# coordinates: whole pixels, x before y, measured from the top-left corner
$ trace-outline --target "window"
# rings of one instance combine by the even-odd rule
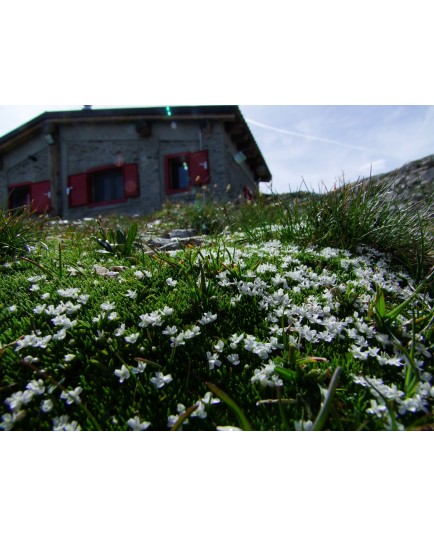
[[[208,150],[191,153],[183,153],[168,155],[165,158],[165,164],[166,192],[170,194],[188,191],[193,186],[201,186],[209,183],[210,177],[208,158]]]
[[[94,203],[108,202],[120,200],[124,199],[123,174],[123,169],[115,167],[110,169],[90,173],[91,197]]]
[[[181,190],[183,191],[189,189],[190,185],[190,179],[189,172],[188,159],[187,155],[180,156],[168,158],[167,166],[166,166],[168,181],[168,189],[172,191],[174,190],[178,191]]]
[[[42,181],[35,183],[23,183],[15,185],[9,187],[9,200],[8,205],[9,209],[27,209],[38,213],[42,213],[51,211],[51,186],[49,181]]]
[[[85,173],[69,176],[68,181],[68,185],[69,207],[76,207],[86,205],[93,205],[108,204],[120,202],[124,202],[129,198],[139,196],[139,181],[137,164],[126,164],[121,166],[113,166],[91,170]]]

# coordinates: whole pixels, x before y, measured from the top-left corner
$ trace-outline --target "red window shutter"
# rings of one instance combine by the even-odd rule
[[[68,187],[69,203],[69,207],[76,207],[85,205],[90,203],[90,196],[88,176],[85,172],[82,174],[72,175],[68,177]]]
[[[196,153],[190,153],[189,158],[189,167],[191,183],[194,186],[201,186],[210,183],[210,172],[209,168],[208,151],[206,150],[195,152]]]
[[[139,196],[139,185],[138,168],[137,164],[124,164],[124,190],[126,198]]]
[[[43,213],[51,211],[51,186],[50,181],[41,181],[43,182],[33,183],[30,186],[31,210],[37,213]]]

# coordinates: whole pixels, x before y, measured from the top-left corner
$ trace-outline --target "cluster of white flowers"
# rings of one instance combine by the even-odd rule
[[[373,397],[366,412],[376,416],[390,427],[389,402],[396,408],[398,416],[426,411],[433,396],[432,378],[425,370],[424,362],[415,360],[421,378],[409,397],[403,391],[407,358],[390,336],[380,332],[366,314],[379,286],[398,302],[408,298],[412,292],[411,284],[405,286],[398,276],[389,270],[385,258],[369,251],[353,257],[348,252],[331,248],[309,248],[302,250],[295,246],[284,246],[276,240],[264,243],[251,244],[239,249],[209,250],[209,257],[226,267],[214,277],[219,291],[226,294],[234,310],[242,304],[250,303],[263,318],[265,334],[243,332],[223,335],[217,323],[215,331],[219,334],[210,345],[206,358],[211,372],[224,365],[236,367],[248,357],[256,365],[259,359],[265,363],[255,369],[250,382],[273,388],[284,385],[277,373],[271,356],[281,354],[284,338],[301,349],[308,344],[329,343],[337,339],[347,345],[348,355],[357,361],[360,370],[372,363],[393,368],[397,384],[386,385],[381,379],[361,375],[354,377],[354,382],[370,391]],[[118,338],[115,342],[132,351],[146,345],[148,334],[138,329],[161,328],[158,332],[167,337],[173,349],[186,345],[187,341],[206,335],[207,325],[217,322],[217,314],[209,311],[188,328],[168,324],[174,310],[170,306],[141,314],[135,326],[126,327],[116,310],[115,302],[107,301],[100,304],[99,314],[93,318],[99,341],[113,342],[110,335]],[[48,316],[48,333],[35,330],[16,341],[15,350],[19,352],[26,348],[46,349],[51,341],[62,341],[78,323],[77,318],[90,298],[78,288],[57,289],[57,295],[63,300],[58,303],[49,303],[52,295],[42,289],[46,280],[45,275],[27,278],[35,298],[39,291],[41,300],[32,310],[42,320]],[[45,389],[42,379],[28,384],[26,390],[15,393],[5,400],[10,412],[3,415],[0,427],[10,429],[24,414],[24,408],[35,396],[42,395]],[[120,384],[145,371],[146,364],[140,361],[135,368],[124,364],[113,372]],[[172,375],[157,371],[148,381],[157,389],[162,389],[173,380]],[[68,405],[79,404],[82,387],[63,391],[60,397]],[[53,418],[53,429],[79,429],[77,422],[68,423],[67,416]],[[131,430],[146,430],[151,424],[135,415],[126,422]],[[419,357],[432,358],[430,351],[421,335],[414,342]],[[198,408],[190,417],[206,418],[207,396],[197,401]],[[72,346],[65,347],[63,367],[68,368],[76,356]],[[342,313],[342,296],[352,303],[354,311],[349,317]],[[136,301],[139,292],[133,287],[127,290],[125,285],[121,290],[122,295]],[[44,414],[53,410],[53,401],[48,398],[39,405]],[[306,253],[321,260],[315,269],[305,263]],[[134,277],[139,280],[153,276],[147,270],[135,270]],[[170,415],[168,423],[173,424],[186,407],[178,403],[176,415]],[[297,421],[295,429],[309,429],[311,422]],[[180,287],[177,281],[169,277],[164,280],[170,288]],[[36,363],[39,358],[29,355],[24,358],[25,363]],[[331,273],[329,265],[341,265],[339,273]],[[18,311],[16,304],[7,308],[12,315]],[[250,258],[252,270],[245,269]],[[119,284],[126,283],[119,277]],[[195,262],[201,262],[199,255]]]
[[[202,398],[195,402],[192,406],[197,406],[197,408],[191,413],[190,417],[195,418],[206,419],[208,415],[206,409],[213,405],[220,403],[220,399],[214,397],[212,392],[208,391]],[[176,410],[177,410],[177,414],[169,415],[167,422],[167,427],[172,428],[186,410],[186,406],[178,402]],[[189,417],[183,421],[182,425],[185,425],[189,423]]]
[[[162,310],[152,311],[154,312],[144,314],[139,317],[141,321],[138,326],[144,328],[151,326],[151,327],[156,326],[162,326],[163,320],[166,317],[170,316],[173,312],[173,308],[165,306]]]
[[[424,373],[420,381],[416,386],[413,396],[405,396],[404,392],[397,388],[396,384],[386,385],[383,380],[375,377],[353,376],[353,382],[368,389],[375,398],[370,401],[371,407],[367,409],[367,413],[373,414],[381,419],[385,419],[388,425],[390,425],[390,417],[386,403],[393,402],[396,404],[399,415],[405,415],[406,413],[427,412],[429,405],[428,398],[432,398],[434,394],[434,389],[429,382],[433,379],[430,374]]]
[[[275,365],[272,360],[269,360],[268,364],[264,364],[260,369],[255,369],[253,377],[251,379],[252,384],[259,382],[262,387],[279,387],[283,386],[283,382],[281,378],[275,373]]]
[[[14,393],[9,397],[5,399],[5,404],[9,407],[10,413],[6,413],[2,415],[2,422],[0,422],[0,428],[4,430],[11,430],[16,422],[18,422],[25,417],[25,411],[21,408],[31,402],[35,396],[42,396],[45,392],[45,386],[43,380],[39,379],[40,380],[33,380],[28,383],[24,391],[18,391]]]
[[[80,425],[75,421],[69,422],[69,417],[66,415],[61,415],[63,416],[53,418],[53,431],[80,431],[81,429]]]
[[[52,338],[51,335],[44,336],[40,336],[42,332],[38,331],[37,332],[33,332],[29,335],[26,335],[17,341],[16,350],[17,352],[21,350],[26,347],[42,348],[45,349]]]

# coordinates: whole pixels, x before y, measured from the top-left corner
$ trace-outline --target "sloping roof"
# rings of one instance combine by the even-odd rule
[[[0,155],[18,145],[36,133],[49,133],[54,125],[78,122],[102,122],[115,121],[124,122],[134,120],[138,121],[165,120],[169,121],[178,120],[200,119],[207,120],[213,119],[223,121],[228,134],[239,151],[243,153],[248,164],[258,181],[271,181],[271,174],[263,156],[238,106],[232,105],[220,105],[200,106],[175,106],[169,108],[171,113],[169,117],[165,107],[98,109],[84,108],[80,110],[45,112],[0,138]]]

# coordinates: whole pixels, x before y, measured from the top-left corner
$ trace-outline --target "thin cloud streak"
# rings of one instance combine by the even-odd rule
[[[364,147],[347,144],[333,140],[328,139],[292,131],[275,127],[258,122],[248,118],[245,118],[247,122],[258,127],[270,130],[276,132],[298,137],[311,140],[335,145],[343,147],[350,148],[363,151],[367,151],[368,149]]]

